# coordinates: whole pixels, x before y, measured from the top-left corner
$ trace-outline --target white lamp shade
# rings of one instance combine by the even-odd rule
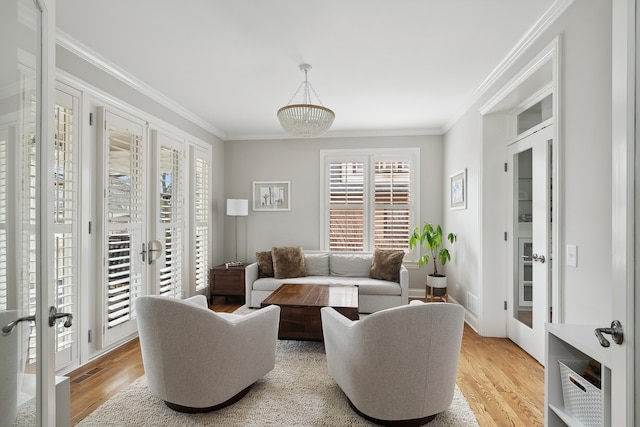
[[[227,199],[227,216],[248,216],[248,199]]]

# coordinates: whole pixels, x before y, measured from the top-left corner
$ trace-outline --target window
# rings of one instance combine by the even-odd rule
[[[419,192],[417,186],[419,149],[398,149],[394,150],[321,150],[322,189],[321,194],[321,205],[323,209],[321,218],[322,246],[331,251],[346,251],[353,252],[372,251],[376,249],[389,249],[404,250],[409,254],[409,235],[411,227],[419,216],[417,210]]]
[[[208,157],[209,153],[199,149],[194,152],[194,170],[193,183],[194,189],[193,194],[194,218],[193,240],[194,238],[192,262],[195,280],[195,291],[203,291],[208,285],[208,272],[209,258],[208,247],[209,241],[210,201],[209,194],[210,190],[209,179],[210,174]]]

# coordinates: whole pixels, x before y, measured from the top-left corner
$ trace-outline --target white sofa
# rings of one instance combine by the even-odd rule
[[[249,264],[245,270],[246,300],[247,307],[260,308],[260,303],[282,284],[287,283],[339,285],[357,285],[359,289],[359,313],[370,313],[397,306],[408,304],[408,292],[409,280],[408,271],[403,264],[400,268],[398,282],[370,278],[370,271],[374,253],[305,252],[304,257],[307,276],[301,277],[279,279],[272,277],[259,277],[258,263]]]

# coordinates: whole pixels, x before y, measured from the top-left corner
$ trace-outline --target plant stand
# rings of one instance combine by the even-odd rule
[[[448,302],[448,287],[437,287],[429,286],[427,283],[425,286],[425,296],[426,302]]]

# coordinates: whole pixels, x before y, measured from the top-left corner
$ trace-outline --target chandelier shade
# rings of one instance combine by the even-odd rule
[[[323,106],[317,94],[311,85],[308,80],[308,73],[311,69],[311,65],[301,63],[300,68],[305,74],[305,80],[298,88],[287,105],[278,110],[277,115],[283,129],[292,136],[308,138],[320,136],[329,130],[335,118],[335,113],[330,109]],[[291,103],[302,87],[304,89],[302,103],[292,104]],[[311,91],[315,95],[320,105],[312,103],[311,98]]]

